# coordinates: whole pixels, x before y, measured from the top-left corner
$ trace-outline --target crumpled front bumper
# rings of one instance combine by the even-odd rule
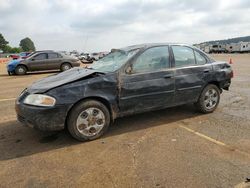
[[[16,101],[15,108],[17,116],[18,121],[19,121],[24,125],[37,129],[44,131],[55,131],[64,129],[65,125],[66,116],[67,116],[68,107],[63,105],[56,105],[52,107],[41,107],[24,104],[19,97]]]
[[[7,72],[11,72],[10,73],[15,71],[15,67],[17,66],[11,65],[7,65],[6,68],[7,68]]]

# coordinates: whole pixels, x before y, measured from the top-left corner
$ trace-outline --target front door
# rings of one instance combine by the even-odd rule
[[[27,64],[29,69],[29,70],[33,71],[46,70],[47,66],[47,60],[48,56],[47,53],[42,53],[38,54],[31,58]]]
[[[159,108],[173,105],[174,101],[174,71],[172,70],[170,65],[169,50],[168,46],[160,46],[147,49],[140,55],[136,59],[131,66],[131,71],[128,73],[122,73],[121,77],[119,101],[119,106],[122,113],[126,113],[141,112],[149,110],[155,108]]]

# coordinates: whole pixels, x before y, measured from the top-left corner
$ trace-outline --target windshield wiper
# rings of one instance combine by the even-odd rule
[[[97,74],[104,75],[107,73],[98,71],[97,73],[96,71]]]
[[[93,70],[93,68],[91,67],[84,67],[87,69]]]
[[[91,70],[95,70],[96,72],[97,73],[102,74],[106,74],[106,72],[94,69],[91,67],[84,67],[87,69]]]

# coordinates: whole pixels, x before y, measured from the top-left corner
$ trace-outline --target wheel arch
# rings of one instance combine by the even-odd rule
[[[220,82],[218,81],[211,81],[209,82],[205,85],[203,89],[208,85],[212,84],[213,85],[217,86],[220,91],[221,92],[222,92],[221,85],[220,87]]]
[[[79,100],[73,104],[67,112],[67,114],[65,120],[65,127],[67,127],[67,122],[69,115],[74,108],[76,106],[80,103],[84,101],[93,100],[97,101],[101,103],[106,106],[110,114],[111,120],[111,122],[114,122],[115,116],[116,116],[111,104],[108,100],[102,97],[94,96],[92,97],[87,97]]]
[[[19,66],[24,66],[27,70],[28,72],[29,70],[29,69],[27,65],[22,63],[21,64],[17,64],[15,68],[15,69]]]
[[[71,62],[67,61],[63,61],[60,65],[60,67],[64,64],[70,64],[71,66],[72,67],[73,67]]]
[[[201,90],[199,95],[196,99],[197,102],[200,97],[203,91],[207,86],[212,84],[213,85],[217,86],[218,90],[219,88],[220,93],[222,93],[222,90],[220,86],[220,82],[216,81],[212,81],[208,82],[205,84]]]

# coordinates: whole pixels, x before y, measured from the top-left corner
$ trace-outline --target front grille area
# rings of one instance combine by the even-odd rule
[[[25,91],[23,91],[19,97],[18,101],[21,102],[29,95],[29,91],[28,93],[25,89]]]
[[[19,115],[17,115],[17,118],[19,122],[24,123],[25,123],[25,118]]]

